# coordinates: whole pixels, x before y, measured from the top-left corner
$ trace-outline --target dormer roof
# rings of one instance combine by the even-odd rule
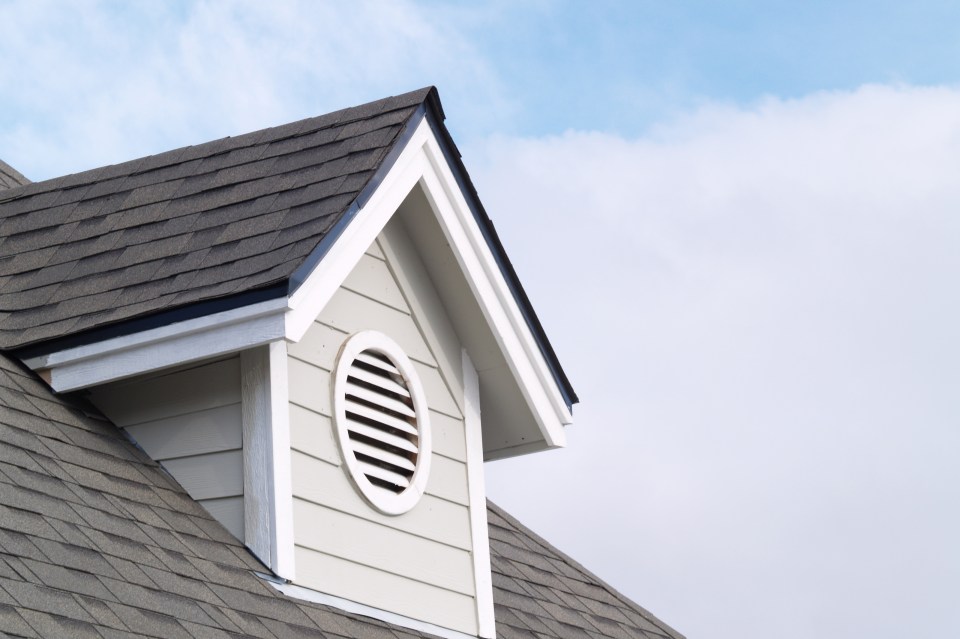
[[[431,87],[321,116],[11,189],[0,194],[0,347],[28,357],[292,295],[379,185],[416,126],[426,118],[435,131],[488,244],[569,408],[577,399],[504,252],[444,126],[443,113],[436,90]]]

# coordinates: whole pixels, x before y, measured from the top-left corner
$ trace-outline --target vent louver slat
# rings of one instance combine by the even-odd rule
[[[344,462],[355,485],[371,505],[387,514],[398,515],[413,507],[425,490],[430,457],[430,442],[427,404],[413,365],[394,342],[382,334],[371,331],[365,331],[354,335],[345,342],[338,357],[333,399],[338,438]]]
[[[361,386],[356,383],[356,378],[351,376],[348,382],[346,392],[348,398],[352,397],[360,400],[364,400],[374,406],[382,410],[387,410],[402,416],[411,417],[416,417],[413,409],[405,403],[394,398],[385,392],[373,390]]]
[[[418,432],[416,426],[416,414],[413,408],[410,394],[396,368],[368,350],[360,354],[351,365],[347,376],[346,395],[346,413],[353,452],[364,474],[372,483],[398,493],[407,488],[416,466]]]
[[[402,475],[368,462],[358,457],[358,461],[368,479],[398,493],[399,492],[409,486],[409,479]]]
[[[382,430],[348,419],[347,429],[349,433],[356,434],[380,441],[384,445],[389,446],[406,451],[415,455],[417,452],[417,446],[408,439],[403,437],[398,436]]]
[[[385,358],[376,356],[375,354],[365,352],[357,355],[355,362],[361,363],[371,367],[378,368],[392,375],[400,376],[401,375],[398,369]]]
[[[394,453],[381,447],[354,440],[353,447],[356,452],[367,456],[378,461],[379,463],[389,465],[403,471],[408,471],[411,475],[417,466],[408,458],[402,455]]]
[[[370,372],[364,369],[360,366],[355,365],[352,369],[350,375],[355,381],[364,382],[378,389],[398,396],[404,398],[409,398],[410,395],[406,388],[392,379],[380,373]]]
[[[348,397],[346,404],[347,418],[359,419],[361,421],[374,422],[374,426],[380,427],[381,426],[390,428],[404,432],[411,435],[417,436],[417,429],[408,422],[386,412],[355,401],[351,401]]]

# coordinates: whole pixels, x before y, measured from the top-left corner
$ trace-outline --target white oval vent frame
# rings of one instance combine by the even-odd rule
[[[400,515],[412,509],[425,491],[430,468],[431,442],[428,407],[421,383],[411,362],[396,343],[384,334],[374,331],[362,331],[345,340],[337,359],[335,377],[332,387],[335,427],[342,457],[350,478],[363,497],[376,509],[388,515]]]

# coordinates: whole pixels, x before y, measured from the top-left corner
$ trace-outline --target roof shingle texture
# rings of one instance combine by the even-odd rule
[[[28,184],[31,182],[15,169],[1,159],[0,161],[0,191]]]
[[[425,89],[293,123],[63,177],[0,191],[0,349],[12,349],[203,301],[270,286],[285,281],[306,258],[374,176],[408,122],[433,89]]]
[[[195,639],[364,637],[374,639],[405,639],[427,636],[352,613],[285,597],[254,573],[269,571],[198,504],[177,483],[94,408],[78,397],[56,396],[37,376],[0,354],[0,635],[22,637],[134,638]],[[489,519],[498,637],[609,637],[645,639],[680,636],[624,598],[492,504]]]

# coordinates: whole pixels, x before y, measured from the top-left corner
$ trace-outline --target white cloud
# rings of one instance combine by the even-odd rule
[[[692,637],[922,636],[960,629],[952,603],[960,566],[955,540],[960,537],[958,443],[960,327],[960,90],[866,85],[854,92],[817,94],[791,101],[769,99],[747,109],[711,104],[634,140],[580,131],[543,139],[495,139],[465,159],[581,398],[569,449],[491,466],[491,495],[544,530],[551,539]]]

